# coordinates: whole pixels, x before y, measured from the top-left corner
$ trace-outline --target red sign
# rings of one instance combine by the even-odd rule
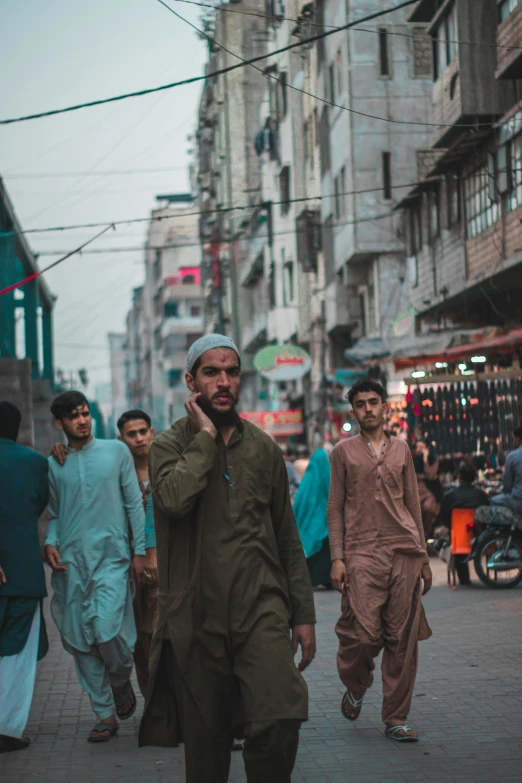
[[[303,419],[301,410],[284,410],[272,412],[268,411],[256,412],[244,412],[240,413],[241,418],[249,421],[259,427],[268,434],[275,437],[287,437],[293,435],[299,435],[303,434]]]

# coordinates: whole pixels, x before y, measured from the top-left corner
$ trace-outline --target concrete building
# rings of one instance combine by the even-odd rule
[[[522,282],[522,4],[516,0],[455,0],[442,4],[421,0],[409,15],[411,24],[421,23],[435,40],[434,50],[431,119],[436,124],[431,135],[432,157],[416,187],[410,190],[402,204],[410,267],[413,280],[411,299],[417,313],[417,326],[422,331],[459,327],[506,326],[518,319]]]
[[[53,394],[54,372],[53,327],[52,319],[55,300],[43,278],[39,277],[0,296],[0,399],[11,401],[19,407],[22,413],[21,444],[35,447],[43,453],[48,454],[55,438],[52,421],[49,409]],[[22,230],[4,184],[0,177],[0,291],[8,288],[23,279],[38,272],[36,259]]]
[[[199,110],[197,135],[198,145],[198,201],[203,213],[200,220],[200,234],[202,250],[202,279],[205,295],[205,329],[229,334],[239,341],[242,321],[249,315],[244,302],[238,295],[237,265],[241,262],[242,251],[238,237],[251,216],[247,208],[259,204],[260,172],[254,148],[255,135],[258,129],[258,108],[261,102],[266,79],[261,72],[251,67],[243,67],[220,76],[208,78],[203,89]],[[266,51],[266,19],[248,13],[259,14],[259,0],[240,0],[234,3],[234,13],[227,12],[227,3],[217,7],[206,74],[237,64],[239,58],[249,59]]]
[[[125,335],[111,335],[111,364],[114,368],[113,397],[122,384],[120,405],[125,401],[125,408],[141,408],[150,414],[155,428],[160,432],[185,413],[183,405],[187,395],[184,379],[187,349],[203,332],[203,305],[200,271],[200,250],[198,238],[198,219],[191,195],[158,196],[160,207],[153,211],[145,252],[145,279],[143,285],[134,289],[132,305],[127,317]],[[116,409],[115,418],[122,412]]]
[[[248,302],[249,317],[241,333],[241,348],[248,358],[266,344],[295,343],[311,353],[313,371],[302,380],[279,385],[277,389],[268,389],[265,381],[255,373],[248,378],[245,397],[251,408],[266,407],[266,394],[270,397],[272,407],[302,408],[310,438],[317,423],[315,413],[320,407],[320,396],[325,367],[322,291],[324,274],[323,258],[320,249],[320,174],[315,125],[317,111],[316,92],[316,49],[312,46],[304,46],[267,59],[264,96],[258,114],[259,121],[255,142],[261,174],[260,201],[243,236],[247,246],[240,269],[240,297]],[[311,36],[315,30],[314,4],[295,0],[284,5],[272,3],[267,25],[269,50],[277,50]]]
[[[394,208],[401,196],[407,192],[404,186],[416,180],[419,153],[431,147],[431,128],[421,125],[429,117],[431,81],[430,41],[422,36],[426,26],[408,27],[409,9],[405,9],[383,16],[377,20],[330,36],[318,42],[318,95],[324,99],[318,110],[322,202],[321,207],[323,247],[325,258],[325,302],[326,328],[330,343],[330,365],[333,369],[345,366],[345,350],[362,337],[385,337],[393,334],[394,322],[409,309],[410,280],[406,263],[404,238]],[[323,28],[342,27],[364,16],[389,7],[387,0],[318,0],[316,9]]]

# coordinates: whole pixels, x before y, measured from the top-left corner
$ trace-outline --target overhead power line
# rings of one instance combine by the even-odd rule
[[[300,24],[304,22],[309,26],[318,28],[322,30],[327,29],[336,30],[343,29],[333,25],[329,25],[319,22],[315,22],[309,19],[280,16],[275,17],[272,15],[251,11],[241,10],[225,5],[216,6],[209,3],[199,2],[195,0],[173,0],[176,2],[215,10],[221,12],[266,19],[291,22],[295,24]],[[444,39],[444,43],[451,43],[469,46],[479,46],[500,49],[522,51],[522,46],[515,46],[503,45],[496,43],[467,41],[463,40]],[[404,33],[396,31],[387,30],[387,34],[396,36],[418,40],[423,38],[432,42],[437,42],[438,39],[431,35],[423,34]],[[377,35],[381,35],[379,29],[372,29],[355,27],[351,29],[355,32],[364,32]]]
[[[358,20],[335,29],[326,31],[302,40],[287,45],[278,49],[249,59],[244,62],[229,66],[208,74],[154,87],[122,94],[103,99],[99,99],[62,108],[30,114],[14,118],[0,120],[0,125],[6,125],[53,116],[105,104],[142,96],[210,79],[233,71],[243,67],[247,64],[252,64],[266,60],[272,57],[317,41],[353,27],[360,23],[381,17],[415,4],[418,0],[406,0],[400,4],[366,16]]]
[[[411,120],[404,120],[387,118],[354,109],[334,102],[298,87],[287,81],[286,86],[291,89],[303,95],[306,95],[323,104],[329,106],[348,112],[354,115],[385,122],[391,124],[441,128],[445,127],[466,128],[477,128],[485,126],[490,127],[492,122],[467,124],[449,123],[426,122]],[[273,74],[265,71],[257,66],[250,60],[246,60],[239,55],[231,51],[195,25],[175,11],[163,0],[156,0],[163,6],[178,18],[187,24],[214,45],[219,47],[228,54],[239,59],[242,64],[249,65],[269,79],[279,83],[279,78]],[[341,28],[337,28],[330,32],[335,32],[346,29],[352,25],[346,25]]]
[[[188,166],[177,166],[173,167],[166,167],[146,169],[129,169],[113,170],[91,171],[66,172],[58,173],[54,172],[50,173],[39,173],[7,174],[2,175],[2,179],[53,179],[81,177],[92,177],[147,174],[167,172],[180,171],[186,170]]]
[[[1,290],[0,291],[0,296],[5,295],[41,276],[42,275],[63,262],[72,256],[82,251],[86,247],[104,234],[114,226],[108,225],[102,231],[75,249],[67,253],[62,257],[41,270],[39,270],[13,284]]]
[[[48,233],[82,229],[83,228],[97,228],[109,225],[113,226],[128,225],[139,223],[149,223],[195,216],[208,216],[216,214],[224,214],[234,211],[254,210],[263,204],[254,205],[249,204],[245,205],[238,205],[191,212],[182,212],[178,214],[161,215],[122,220],[105,221],[92,223],[74,224],[63,226],[27,229],[19,231],[4,232],[4,236]],[[273,206],[277,206],[323,200],[343,196],[352,196],[378,192],[383,190],[382,186],[330,194],[305,197],[269,202]],[[405,184],[393,185],[392,190],[406,189],[415,187],[420,183],[415,182]]]
[[[124,253],[163,250],[180,248],[197,247],[201,246],[201,241],[190,242],[170,243],[157,246],[149,246],[145,245],[132,247],[99,248],[86,251],[82,254],[101,254]],[[368,217],[363,217],[348,221],[332,222],[331,228],[337,228],[382,220],[393,216],[393,210],[379,215]],[[307,232],[308,228],[305,227],[300,230],[296,228],[272,233],[273,237],[296,235]],[[64,251],[44,251],[38,254],[40,256],[50,256],[60,254]],[[220,245],[228,244],[227,239],[219,242]]]

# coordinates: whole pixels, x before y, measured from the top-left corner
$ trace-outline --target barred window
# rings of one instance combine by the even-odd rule
[[[465,178],[464,184],[465,190],[466,218],[467,239],[477,236],[495,223],[499,217],[498,203],[489,199],[490,189],[490,173],[487,165],[483,165]]]
[[[510,212],[522,205],[522,134],[512,139],[509,145],[509,169],[510,167],[509,189],[505,201],[506,211]]]
[[[499,4],[499,21],[502,22],[514,11],[516,7],[522,3],[522,0],[502,0]]]

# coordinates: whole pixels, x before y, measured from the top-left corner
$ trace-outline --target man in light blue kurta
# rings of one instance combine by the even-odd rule
[[[141,577],[145,558],[144,507],[133,461],[127,446],[119,441],[103,441],[92,438],[90,414],[87,401],[79,392],[66,392],[54,401],[52,408],[58,426],[68,437],[69,455],[63,467],[50,457],[50,521],[45,546],[47,559],[53,569],[51,613],[61,634],[63,647],[74,656],[78,677],[83,688],[88,692],[98,723],[89,736],[90,742],[108,741],[118,728],[115,712],[120,719],[130,718],[137,702],[130,683],[136,632],[132,603],[131,579]],[[133,560],[131,553],[129,526],[132,532]]]

